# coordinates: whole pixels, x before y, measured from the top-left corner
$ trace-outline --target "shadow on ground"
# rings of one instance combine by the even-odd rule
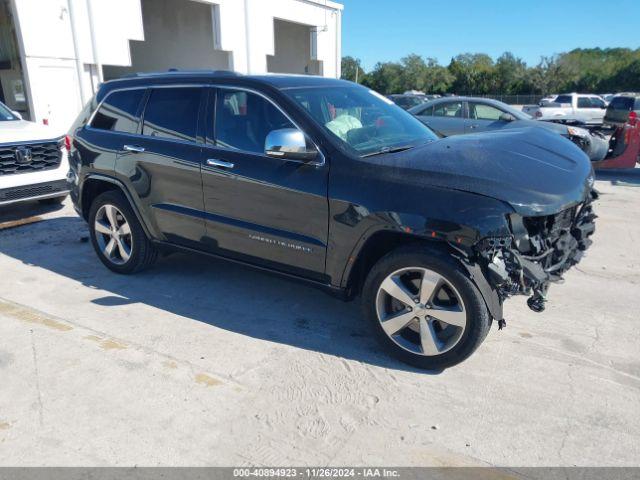
[[[600,170],[596,171],[596,179],[602,181],[608,181],[615,186],[640,186],[640,168],[636,168],[632,169],[622,169]]]
[[[27,219],[31,219],[60,210],[65,207],[61,204],[51,204],[41,203],[37,201],[33,201],[31,202],[27,202],[2,206],[0,206],[0,224],[10,222],[18,222]]]
[[[422,372],[397,361],[383,351],[373,337],[371,329],[361,314],[359,301],[344,303],[311,286],[239,265],[199,255],[174,254],[162,259],[151,269],[132,276],[118,275],[109,271],[99,262],[87,237],[87,226],[81,219],[72,217],[58,217],[42,222],[0,232],[0,253],[77,281],[90,288],[107,292],[104,296],[94,299],[93,303],[105,307],[144,304],[206,324],[252,337],[395,369]]]

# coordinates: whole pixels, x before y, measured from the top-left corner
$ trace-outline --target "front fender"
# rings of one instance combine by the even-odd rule
[[[427,239],[453,245],[457,249],[471,256],[471,247],[480,239],[490,236],[503,236],[510,235],[507,216],[514,211],[510,206],[498,200],[483,196],[454,190],[429,188],[421,189],[420,196],[422,202],[410,202],[406,206],[414,207],[409,211],[399,209],[398,198],[389,198],[389,209],[372,211],[367,206],[333,200],[331,204],[330,239],[327,261],[327,272],[335,285],[346,288],[354,265],[362,253],[367,251],[367,243],[375,240],[376,236],[383,232],[391,232],[410,237],[415,240]]]

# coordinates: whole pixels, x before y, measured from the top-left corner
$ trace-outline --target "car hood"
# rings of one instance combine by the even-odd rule
[[[449,137],[402,152],[367,158],[372,161],[384,163],[393,167],[394,175],[401,176],[398,180],[464,191],[494,198],[507,203],[518,213],[525,216],[554,214],[584,200],[593,183],[593,171],[587,156],[570,141],[546,129],[535,127],[504,129],[493,132]]]
[[[23,142],[49,140],[61,137],[60,133],[55,131],[50,127],[36,123],[23,120],[14,120],[12,121],[4,121],[0,122],[0,144],[7,143]]]
[[[568,135],[567,127],[568,126],[548,121],[532,120],[525,119],[527,120],[517,120],[509,123],[505,128],[516,128],[520,129],[528,127],[533,127],[542,128],[549,131],[554,132],[561,135]]]

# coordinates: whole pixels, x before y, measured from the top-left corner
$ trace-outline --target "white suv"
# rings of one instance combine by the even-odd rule
[[[66,178],[69,169],[67,158],[66,137],[54,134],[50,127],[23,120],[18,113],[12,111],[5,105],[0,102],[0,206],[24,201],[37,200],[47,203],[61,203],[70,191]]]

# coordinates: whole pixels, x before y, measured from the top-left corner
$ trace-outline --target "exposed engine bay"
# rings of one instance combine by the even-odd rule
[[[554,215],[525,217],[515,214],[509,215],[512,237],[488,237],[476,244],[476,252],[485,264],[491,285],[495,288],[502,301],[510,296],[520,294],[530,296],[527,301],[529,308],[539,313],[545,309],[546,294],[550,283],[560,281],[564,273],[580,261],[585,251],[592,243],[589,237],[595,232],[595,216],[591,203],[598,198],[598,193],[592,189],[588,199],[582,203]]]

